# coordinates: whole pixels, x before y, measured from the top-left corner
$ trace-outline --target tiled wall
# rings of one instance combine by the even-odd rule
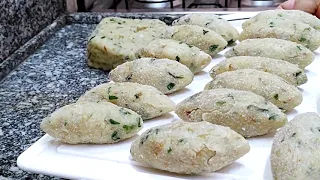
[[[48,25],[62,13],[65,11],[65,0],[0,0],[0,63],[21,46],[38,33],[44,28]]]

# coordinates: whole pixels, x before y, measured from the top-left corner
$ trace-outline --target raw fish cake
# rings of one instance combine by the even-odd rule
[[[289,82],[289,83],[293,85],[298,86],[307,82],[307,77],[303,70],[298,67],[298,65],[292,64],[286,61],[264,57],[252,56],[238,56],[234,57],[228,58],[227,59],[214,66],[210,71],[210,76],[214,78],[217,75],[228,71],[232,71],[240,69],[253,69],[266,72],[277,75],[282,78]]]
[[[227,127],[212,124],[208,122],[196,122],[192,123],[188,122],[179,121],[172,123],[154,127],[146,131],[132,143],[130,152],[134,160],[154,168],[171,172],[182,174],[190,174],[209,173],[220,169],[232,163],[250,151],[249,143],[240,135]]]
[[[88,91],[83,95],[79,98],[78,102],[82,102],[86,101],[93,102],[110,102],[119,106],[127,108],[132,110],[136,112],[141,115],[144,120],[153,118],[169,112],[174,110],[175,104],[171,99],[159,91],[155,88],[151,86],[128,82],[122,83],[108,83],[102,84]]]
[[[178,26],[174,26],[167,28],[166,33],[164,33],[164,38],[169,38],[189,44],[191,46],[195,46],[212,56],[214,56],[221,51],[227,46],[227,41],[219,34],[207,28],[202,27],[195,25],[180,25]]]
[[[287,121],[287,116],[276,106],[264,98],[249,91],[244,91],[220,88],[220,89],[206,90],[189,97],[178,104],[175,112],[180,118],[186,121],[206,121],[215,124],[229,127],[233,130],[245,137],[251,137],[263,135],[276,130],[284,125]]]
[[[185,65],[194,73],[200,72],[203,69],[211,62],[211,56],[197,48],[198,47],[188,45],[188,44],[170,39],[156,39],[148,44],[148,45],[142,48],[137,52],[136,56],[142,58],[140,57],[161,58],[167,58],[181,63]]]
[[[312,63],[315,57],[314,53],[305,47],[294,42],[289,41],[280,39],[270,38],[263,38],[261,39],[249,39],[242,41],[238,44],[225,53],[225,57],[229,58],[236,56],[258,56],[284,60],[290,63],[299,65],[300,68],[303,69],[307,66]]]
[[[310,113],[304,113],[297,116],[286,125],[279,130],[276,134],[273,143],[271,153],[271,167],[273,174],[274,180],[285,180],[289,179],[306,180],[313,180],[320,179],[320,140],[320,118],[318,114],[309,112]]]
[[[176,20],[172,23],[173,26],[178,25],[196,25],[210,29],[221,35],[226,41],[230,44],[234,43],[238,38],[239,34],[238,32],[227,20],[223,19],[223,17],[212,14],[206,13],[196,13],[192,14],[188,14]]]
[[[212,81],[208,83],[205,87],[206,90],[211,89],[224,88],[235,89],[239,90],[250,91],[265,98],[281,109],[285,111],[289,111],[301,104],[303,97],[301,93],[297,88],[278,76],[265,72],[252,69],[240,69],[242,70],[231,71],[225,72],[216,76]]]
[[[63,142],[71,144],[77,144],[88,143],[92,144],[115,143],[134,136],[138,131],[142,129],[143,123],[141,116],[129,109],[120,107],[108,102],[83,102],[81,103],[76,103],[68,105],[58,109],[42,121],[40,126],[42,130],[51,136],[60,140]]]
[[[288,19],[282,20],[284,19],[268,19],[264,20],[260,20],[249,26],[244,29],[239,36],[240,41],[247,39],[262,38],[274,38],[288,40],[300,44],[304,46],[312,51],[316,50],[320,44],[320,32],[316,30],[307,24],[297,21]]]
[[[141,84],[153,86],[163,93],[168,94],[182,89],[191,83],[193,79],[194,75],[188,67],[178,62],[167,59],[143,58],[128,62],[127,62],[119,66],[110,72],[109,76],[112,81],[119,82],[135,82]]]

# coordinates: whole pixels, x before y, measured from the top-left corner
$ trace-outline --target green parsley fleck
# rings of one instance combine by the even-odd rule
[[[120,123],[112,119],[111,119],[108,121],[112,124],[117,125],[115,124],[120,124]]]
[[[109,95],[109,100],[115,100],[119,98],[117,96]]]
[[[299,46],[295,46],[301,51],[303,49]]]
[[[122,138],[118,137],[118,132],[116,131],[114,131],[111,136],[111,139],[115,141],[116,141]]]
[[[279,100],[279,95],[277,94],[276,93],[273,97],[277,100]]]
[[[307,41],[307,39],[303,37],[302,37],[297,41],[303,42]]]
[[[133,130],[135,126],[136,125],[123,125],[124,130],[125,128],[126,133],[127,133]]]
[[[203,30],[203,35],[204,35],[210,31]]]
[[[295,73],[296,78],[297,77],[301,74],[302,74],[302,71],[298,71],[300,72]]]
[[[169,72],[167,73],[174,78],[179,79],[185,78],[182,76],[178,76],[173,74]]]
[[[213,52],[220,46],[216,45],[212,45],[209,47],[209,51],[212,52]]]
[[[276,27],[275,26],[274,22],[270,22],[269,25],[269,27],[274,28],[272,27]]]
[[[227,102],[223,101],[218,101],[214,104],[220,105],[218,106],[225,104]]]
[[[167,152],[170,153],[172,152],[172,148],[170,146],[169,149],[168,148]]]
[[[180,62],[180,58],[181,57],[177,56],[175,57],[176,61]]]
[[[269,118],[269,120],[276,120],[277,116],[278,115],[271,115]]]
[[[169,90],[174,89],[172,88],[176,85],[173,83],[169,83],[167,86],[168,91]]]
[[[107,36],[102,36],[101,39],[103,39]]]
[[[64,123],[64,126],[68,125],[67,124],[66,120]]]

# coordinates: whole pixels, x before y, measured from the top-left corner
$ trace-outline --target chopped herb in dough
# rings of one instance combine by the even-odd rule
[[[167,86],[168,91],[169,90],[174,89],[172,88],[176,85],[173,83],[169,83]]]
[[[299,46],[295,46],[301,51],[303,49]]]
[[[279,95],[277,94],[275,94],[274,97],[276,100],[279,100]]]
[[[273,27],[271,28],[275,27],[275,26],[274,22],[270,22],[269,25],[269,27]]]
[[[210,31],[203,30],[203,35],[204,35]]]
[[[182,79],[184,77],[182,76],[177,76],[169,72],[167,73],[174,78],[178,79]]]
[[[209,50],[210,52],[214,52],[218,47],[218,45],[211,45],[209,48]]]
[[[169,149],[168,148],[167,152],[170,153],[172,152],[172,148],[170,146]]]
[[[303,37],[302,37],[297,41],[303,42],[307,41],[307,39]]]
[[[119,98],[117,96],[109,95],[109,100],[115,100]]]
[[[142,97],[142,93],[141,92],[134,95],[137,100],[141,95]]]
[[[176,61],[180,62],[180,58],[181,57],[177,56],[175,57]]]
[[[120,123],[112,119],[111,119],[108,121],[112,124],[117,125],[115,124],[120,124]]]
[[[101,39],[103,39],[107,36],[102,36]]]
[[[117,134],[119,133],[116,131],[114,131],[111,136],[111,139],[115,141],[116,141],[120,139],[121,139]]]
[[[127,133],[133,130],[135,126],[136,125],[123,125],[124,130],[125,128],[126,133]]]
[[[225,104],[227,102],[223,101],[217,101],[215,104],[220,106],[221,105]]]

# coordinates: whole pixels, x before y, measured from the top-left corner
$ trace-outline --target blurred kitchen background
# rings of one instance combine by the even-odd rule
[[[172,8],[176,9],[181,8],[241,8],[257,8],[274,7],[278,6],[282,2],[285,0],[67,0],[67,7],[70,12],[101,12],[112,9],[157,9]]]

